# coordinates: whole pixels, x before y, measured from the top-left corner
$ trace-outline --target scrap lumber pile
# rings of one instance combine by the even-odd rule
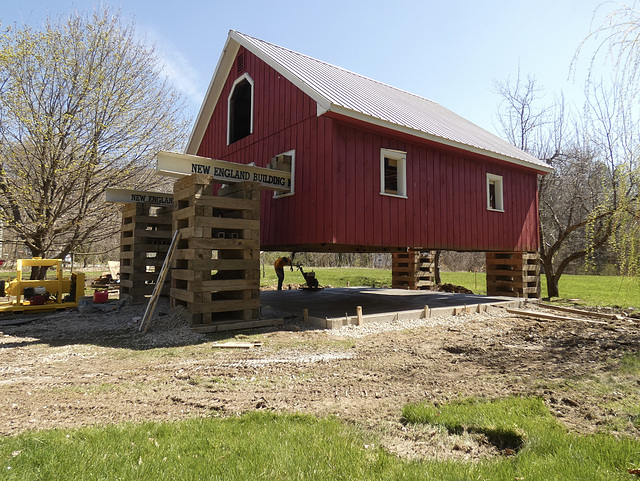
[[[616,314],[596,312],[588,310],[549,304],[539,303],[539,308],[534,310],[526,309],[515,309],[507,308],[506,311],[517,316],[541,320],[552,320],[596,324],[607,325],[611,321],[628,320],[634,322],[629,318]]]
[[[119,289],[119,283],[118,279],[114,279],[110,272],[103,272],[99,278],[94,279],[91,283],[91,288],[100,289]]]

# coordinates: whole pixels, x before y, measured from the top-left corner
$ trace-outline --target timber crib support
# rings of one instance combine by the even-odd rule
[[[170,245],[172,236],[172,214],[173,208],[169,206],[155,206],[148,203],[133,203],[124,205],[121,210],[122,214],[122,221],[120,251],[120,292],[122,296],[129,296],[133,302],[145,301],[145,296],[152,294],[160,270]],[[169,290],[168,285],[162,290],[162,295],[168,295]]]
[[[540,267],[539,254],[535,252],[486,252],[487,295],[493,295],[513,297],[534,298],[540,298]]]
[[[260,190],[256,189],[249,183],[239,183],[221,188],[217,196],[213,194],[214,178],[201,174],[194,174],[177,181],[174,186],[174,229],[180,230],[181,236],[174,256],[171,294],[172,306],[183,306],[190,317],[193,329],[202,332],[255,327],[262,324],[259,320],[260,228]]]
[[[422,251],[418,248],[411,248],[406,252],[392,254],[392,288],[414,290],[431,290],[435,284],[435,251]]]

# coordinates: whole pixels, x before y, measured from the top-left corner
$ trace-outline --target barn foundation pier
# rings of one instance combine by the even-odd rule
[[[487,295],[529,298],[539,298],[541,293],[540,280],[540,261],[538,252],[486,252],[486,263]]]
[[[180,306],[185,308],[191,320],[192,328],[199,332],[211,332],[269,325],[273,324],[275,320],[259,320],[260,299],[259,292],[260,257],[259,235],[260,227],[260,192],[249,183],[239,183],[221,188],[217,195],[213,195],[214,178],[203,174],[194,174],[177,181],[174,185],[174,228],[182,234],[173,258],[171,298],[173,307]]]
[[[418,248],[411,248],[406,252],[392,254],[392,288],[397,289],[420,290],[431,290],[435,284],[435,251],[423,251]]]
[[[147,202],[126,204],[122,208],[122,221],[120,251],[120,296],[129,296],[133,302],[145,301],[145,296],[152,295],[158,275],[168,251],[172,236],[172,206],[156,206]],[[169,295],[168,282],[163,289],[161,295]]]

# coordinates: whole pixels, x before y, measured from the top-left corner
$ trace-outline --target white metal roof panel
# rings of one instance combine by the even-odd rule
[[[512,145],[504,140],[458,115],[435,102],[299,53],[232,30],[229,37],[247,48],[313,98],[320,106],[319,112],[332,111],[456,147],[548,172],[553,171],[546,163]]]
[[[256,55],[316,101],[318,105],[318,115],[330,111],[380,126],[472,152],[535,169],[540,172],[550,172],[554,170],[543,162],[435,102],[293,51],[232,30],[229,35],[185,150],[186,153],[196,154],[201,142],[225,81],[230,72],[236,53],[241,45]]]

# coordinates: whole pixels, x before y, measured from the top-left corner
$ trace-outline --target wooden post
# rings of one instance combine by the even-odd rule
[[[360,327],[363,323],[363,313],[362,306],[357,306],[357,321],[356,325]]]

